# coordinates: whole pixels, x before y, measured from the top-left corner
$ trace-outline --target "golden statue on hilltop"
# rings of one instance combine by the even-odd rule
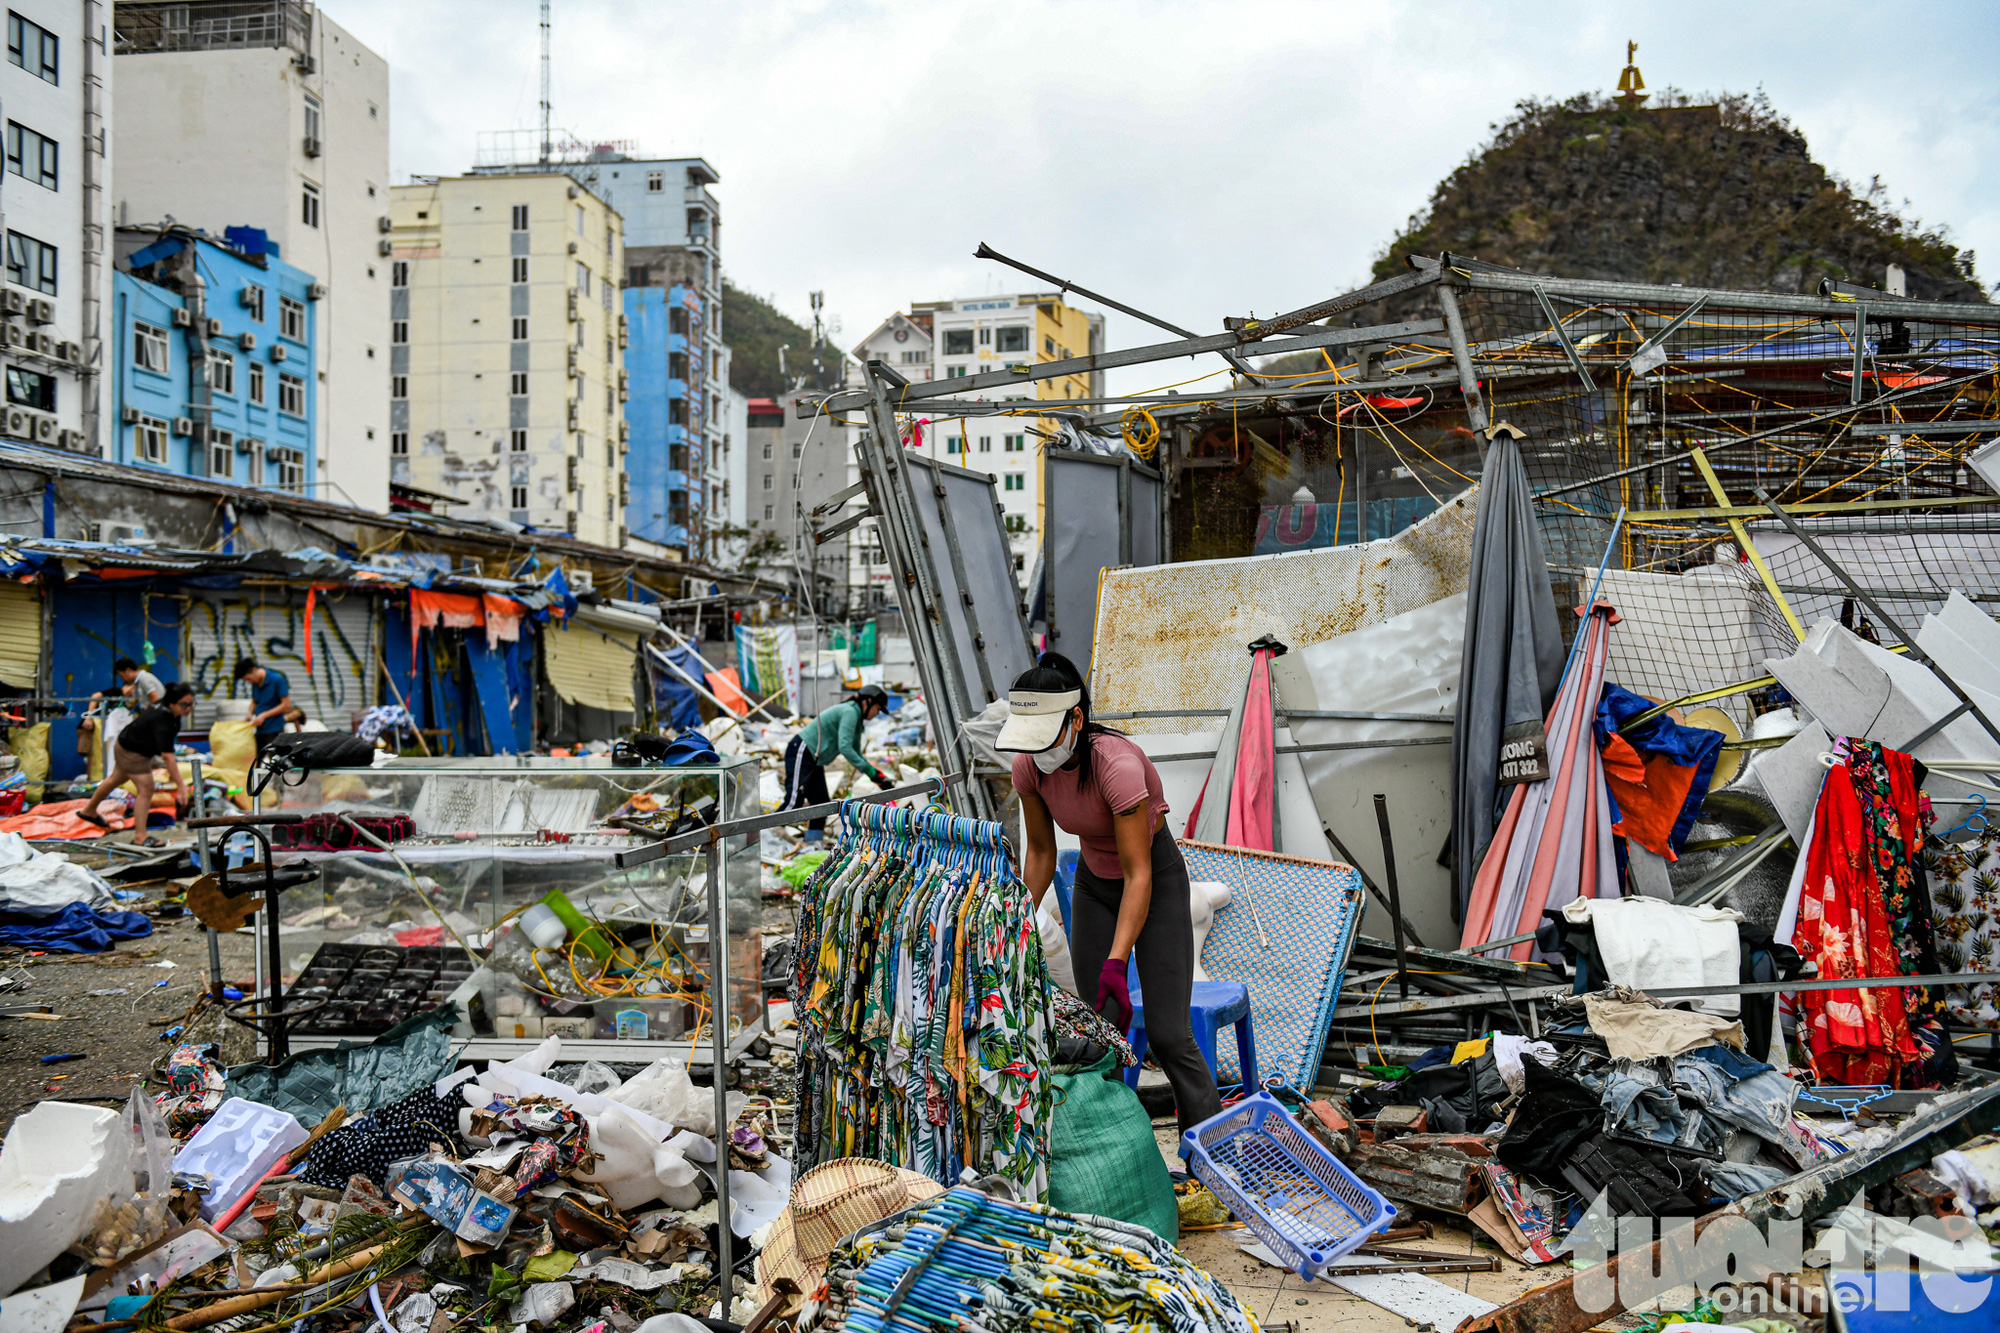
[[[1615,99],[1626,111],[1636,111],[1649,96],[1641,73],[1635,62],[1637,42],[1628,41],[1628,62],[1621,72],[1618,83],[1618,94]]]

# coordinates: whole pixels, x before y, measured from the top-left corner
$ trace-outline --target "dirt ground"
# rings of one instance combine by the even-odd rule
[[[118,942],[116,949],[102,954],[30,954],[13,948],[0,953],[0,978],[21,982],[0,994],[0,1006],[49,1005],[57,1021],[0,1019],[0,1132],[42,1099],[119,1103],[165,1059],[174,1045],[161,1035],[181,1019],[207,989],[206,933],[191,916],[173,919],[156,919],[151,937]],[[240,1063],[254,1055],[254,1035],[209,1008],[192,1023],[180,1039],[222,1042],[225,1064]],[[224,981],[249,991],[254,967],[254,943],[247,932],[221,937]],[[40,1064],[41,1056],[80,1052],[85,1058],[54,1065]],[[146,889],[152,901],[171,890]],[[123,992],[95,996],[92,991]]]

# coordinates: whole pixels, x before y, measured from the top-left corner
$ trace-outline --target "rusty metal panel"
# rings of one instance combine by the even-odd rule
[[[1281,554],[1106,572],[1100,593],[1091,673],[1094,707],[1101,711],[1229,709],[1242,692],[1248,643],[1270,633],[1296,649],[1362,628],[1465,590],[1476,495],[1470,488],[1404,532],[1375,542]],[[1145,718],[1119,724],[1135,731],[1190,732],[1215,725],[1211,718]]]

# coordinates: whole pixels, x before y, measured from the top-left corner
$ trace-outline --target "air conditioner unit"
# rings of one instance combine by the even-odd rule
[[[192,312],[184,307],[173,309],[171,313],[171,323],[174,328],[192,328],[193,320]]]
[[[238,336],[237,342],[240,349],[246,352],[255,351],[257,344],[257,338],[255,334],[250,332],[244,332]]]
[[[571,492],[577,491],[578,486],[578,459],[571,457],[566,460],[566,479],[565,490]]]
[[[378,230],[383,233],[390,233],[394,228],[394,223],[392,218],[387,215],[378,216]]]
[[[574,536],[578,533],[579,523],[579,515],[573,510],[567,513],[565,517],[565,526],[567,534]]]
[[[142,419],[142,415],[138,408],[131,406],[124,406],[121,411],[121,420],[123,424],[136,424]]]
[[[619,477],[618,496],[618,504],[625,505],[630,503],[630,473],[621,473]]]
[[[146,539],[146,529],[142,526],[122,524],[106,524],[99,527],[102,541],[114,544],[128,544]]]
[[[29,335],[29,349],[35,353],[47,357],[54,357],[59,340],[45,332],[37,330]]]
[[[621,419],[618,423],[617,437],[620,443],[624,444],[629,441],[630,425],[628,421]]]
[[[205,321],[205,331],[207,336],[213,338],[223,337],[223,329],[222,322],[217,318],[210,317]]]
[[[580,302],[579,295],[574,289],[568,292],[567,318],[573,322],[580,319]]]
[[[574,255],[578,253],[579,249],[578,243],[574,241],[570,241],[567,245],[567,253]]]
[[[192,420],[186,417],[175,417],[172,422],[172,434],[177,437],[187,437],[193,435],[194,425]]]
[[[281,363],[288,359],[289,353],[286,346],[274,343],[269,350],[270,360],[275,363]]]
[[[24,293],[14,288],[0,289],[0,314],[20,316],[25,314],[28,299]]]
[[[315,158],[321,156],[322,144],[319,138],[312,136],[307,136],[303,138],[302,148],[304,155],[310,158]]]
[[[10,407],[5,410],[5,432],[9,437],[31,441],[33,437],[32,413],[22,408]]]
[[[55,315],[54,303],[44,298],[36,298],[28,302],[27,314],[32,323],[47,324],[53,322]]]
[[[579,197],[580,189],[576,184],[570,184],[567,188],[567,197],[573,199]]]
[[[378,241],[378,253],[382,256],[389,256],[393,254],[395,248],[392,241],[385,238]]]
[[[5,324],[0,324],[0,348],[15,348],[24,346],[29,335],[27,330],[21,326],[10,322]]]
[[[574,379],[579,373],[579,366],[578,349],[572,346],[568,349],[567,362],[567,374]]]
[[[255,454],[263,448],[264,442],[260,439],[239,436],[236,441],[236,452],[243,454]]]
[[[238,305],[246,309],[253,308],[257,303],[257,292],[250,285],[238,289]]]
[[[37,443],[54,444],[61,431],[57,419],[52,415],[37,413],[32,415],[33,437]]]
[[[309,286],[307,294],[309,300],[317,301],[325,298],[329,293],[327,283],[315,282]]]
[[[568,404],[567,423],[567,428],[572,431],[579,428],[580,416],[580,403],[576,400],[570,400]]]
[[[625,548],[629,543],[629,528],[624,525],[620,525],[617,532],[617,544],[620,549]]]
[[[81,359],[81,349],[78,343],[70,341],[59,341],[56,345],[55,356],[59,360],[72,365],[79,363]]]
[[[84,443],[84,437],[81,431],[65,429],[58,432],[57,443],[60,448],[73,451],[81,449]]]

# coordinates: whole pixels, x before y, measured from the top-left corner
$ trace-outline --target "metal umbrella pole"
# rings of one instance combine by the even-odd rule
[[[728,915],[721,871],[722,851],[726,840],[718,835],[708,842],[706,853],[710,924],[711,982],[712,993],[711,1026],[712,1071],[717,1161],[718,1254],[722,1317],[728,1319],[733,1295],[733,1235],[728,1178],[730,1125],[727,1110],[726,1066],[728,1037]]]

